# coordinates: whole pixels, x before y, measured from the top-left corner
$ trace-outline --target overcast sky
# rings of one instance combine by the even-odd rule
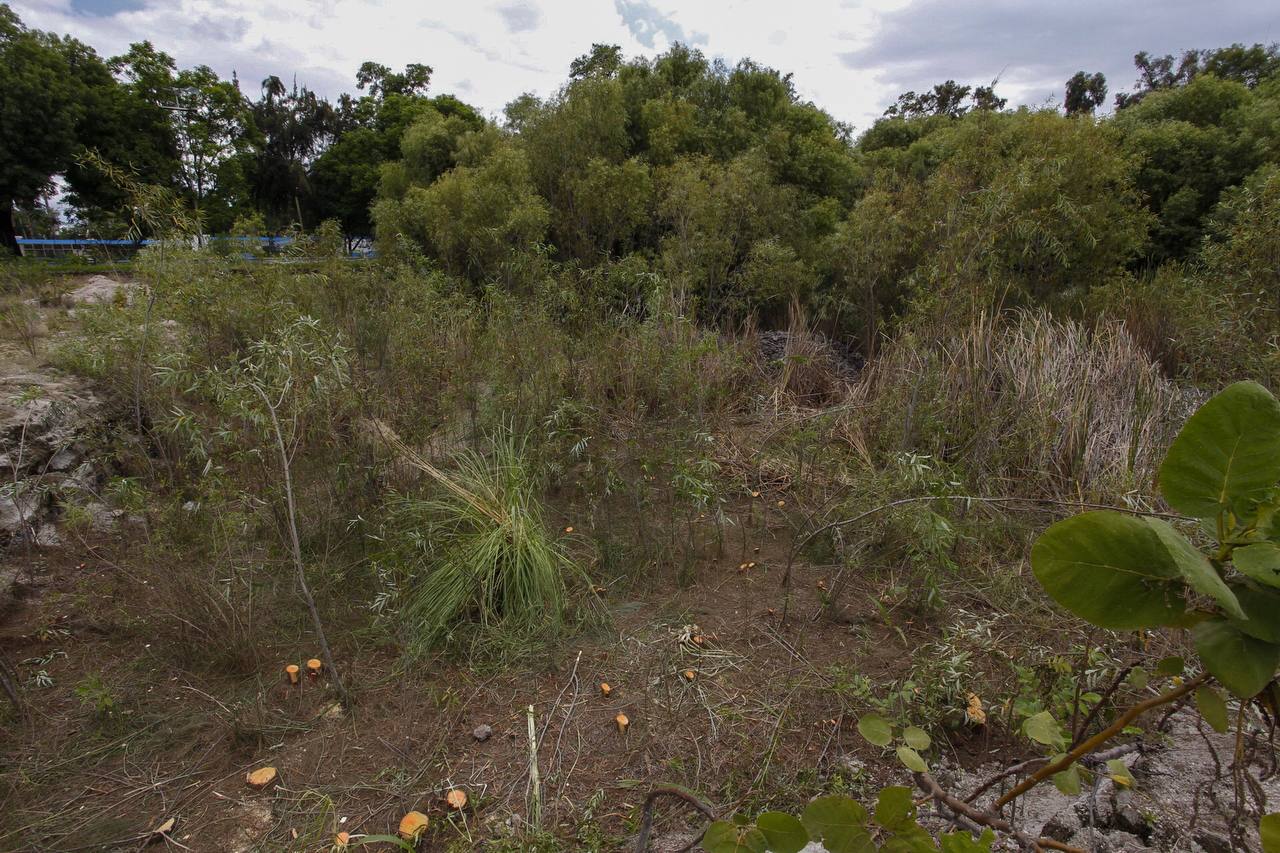
[[[596,42],[620,44],[627,56],[656,54],[678,40],[731,63],[746,57],[793,74],[801,95],[863,130],[904,90],[925,88],[951,77],[967,84],[1000,80],[998,91],[1013,104],[1059,102],[1064,80],[1077,70],[1105,72],[1112,93],[1132,87],[1134,52],[1172,53],[1191,48],[1280,40],[1280,14],[1276,0],[1075,0],[1068,2],[1029,0],[685,0],[327,0],[9,0],[28,26],[73,34],[107,56],[123,52],[130,42],[148,39],[186,66],[205,63],[226,76],[236,70],[247,94],[256,95],[258,82],[271,73],[298,81],[330,97],[353,89],[355,69],[371,59],[396,68],[413,61],[434,67],[432,92],[451,92],[494,115],[523,91],[546,96],[563,83],[570,62]]]

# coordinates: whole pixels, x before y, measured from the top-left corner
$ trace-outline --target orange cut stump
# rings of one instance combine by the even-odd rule
[[[263,790],[269,787],[277,781],[278,776],[278,772],[276,768],[269,766],[265,766],[249,772],[246,776],[246,784],[251,788],[255,790]]]
[[[400,837],[411,842],[417,842],[428,826],[429,821],[426,815],[417,811],[411,811],[401,819],[398,830]]]

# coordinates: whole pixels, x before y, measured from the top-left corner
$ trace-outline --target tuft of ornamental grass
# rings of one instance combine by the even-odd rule
[[[504,431],[490,438],[486,454],[466,450],[456,456],[451,471],[442,471],[401,446],[408,460],[430,476],[438,490],[430,497],[404,500],[400,517],[414,526],[421,561],[412,581],[404,588],[400,611],[408,636],[410,653],[419,653],[477,630],[482,641],[499,635],[526,640],[554,638],[564,630],[569,604],[569,585],[585,576],[546,527],[524,441]]]

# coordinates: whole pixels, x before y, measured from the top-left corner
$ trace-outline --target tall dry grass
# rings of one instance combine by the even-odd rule
[[[884,451],[909,450],[928,453],[958,466],[977,482],[986,480],[990,489],[1023,493],[1111,497],[1149,488],[1165,448],[1195,401],[1168,379],[1120,323],[1105,323],[1092,328],[1033,312],[1018,312],[1002,316],[983,316],[946,338],[925,343],[908,335],[890,344],[851,389],[850,437],[859,445]]]

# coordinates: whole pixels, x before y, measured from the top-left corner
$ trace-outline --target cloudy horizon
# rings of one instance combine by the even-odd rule
[[[27,0],[9,3],[28,26],[73,35],[106,56],[122,53],[132,42],[150,40],[185,67],[205,63],[227,78],[236,73],[249,97],[268,74],[295,80],[328,97],[355,90],[354,73],[362,61],[373,60],[397,69],[412,61],[433,67],[432,93],[452,93],[497,117],[505,104],[526,91],[546,98],[564,83],[570,62],[597,42],[619,44],[628,57],[654,55],[681,41],[732,65],[745,57],[793,75],[799,95],[860,130],[867,128],[902,91],[921,90],[948,79],[974,85],[1000,80],[996,91],[1012,104],[1059,104],[1065,80],[1078,70],[1105,73],[1111,94],[1129,90],[1134,82],[1133,55],[1142,50],[1161,55],[1190,49],[1280,40],[1280,15],[1258,0],[1233,0],[1212,6],[1192,0],[1123,4],[1090,0],[1057,5],[1009,0],[979,3],[936,0],[811,0],[783,20],[762,0],[728,0],[695,4],[655,0],[499,0],[471,5],[374,0]]]

